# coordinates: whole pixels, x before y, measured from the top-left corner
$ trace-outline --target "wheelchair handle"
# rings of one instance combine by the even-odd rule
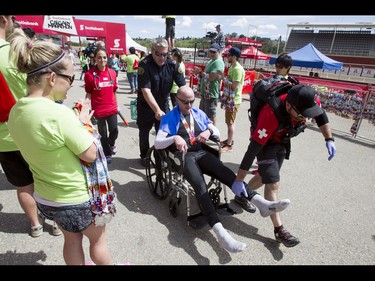
[[[219,137],[215,135],[211,135],[209,138],[209,140],[214,141],[212,142],[219,143],[220,142],[220,138]]]

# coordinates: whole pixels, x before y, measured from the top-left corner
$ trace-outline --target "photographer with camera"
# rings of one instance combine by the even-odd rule
[[[101,48],[105,49],[105,45],[104,41],[100,41],[102,40],[95,42],[93,42],[88,44],[84,51],[84,55],[88,58],[89,58],[89,69],[93,68],[95,65],[95,54],[94,56],[95,51],[97,48]]]
[[[217,32],[215,37],[213,39],[211,43],[217,43],[220,47],[220,53],[224,50],[225,46],[225,37],[222,30],[221,29],[221,25],[219,24],[215,27]]]
[[[84,56],[89,59],[87,60],[89,61],[88,66],[89,69],[93,68],[95,66],[94,53],[94,52],[96,48],[96,42],[92,42],[94,43],[89,43],[84,50]]]

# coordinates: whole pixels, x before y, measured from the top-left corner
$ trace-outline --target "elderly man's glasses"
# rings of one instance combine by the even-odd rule
[[[155,55],[159,57],[163,56],[164,58],[168,56],[169,53],[168,52],[164,53],[156,51],[156,49],[153,49],[155,53]]]
[[[189,101],[181,99],[176,96],[177,99],[185,105],[191,104],[192,105],[194,103],[195,99]]]

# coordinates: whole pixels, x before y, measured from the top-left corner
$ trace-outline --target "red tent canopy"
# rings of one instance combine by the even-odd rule
[[[264,53],[255,47],[254,46],[250,46],[242,50],[241,51],[241,58],[246,58],[260,60],[269,60],[270,58],[270,56]],[[229,49],[233,47],[231,45],[227,45],[229,46],[226,46],[222,54],[223,57],[227,57]]]
[[[253,46],[249,46],[241,51],[241,57],[253,59],[260,60],[269,60],[271,56],[264,53],[255,47]]]
[[[241,38],[226,38],[226,43],[234,45],[249,46],[253,46],[262,47],[263,45],[262,43],[254,40],[248,37],[243,37]]]
[[[224,49],[222,53],[223,58],[224,57],[227,57],[228,53],[228,52],[232,47],[232,45],[227,45]]]

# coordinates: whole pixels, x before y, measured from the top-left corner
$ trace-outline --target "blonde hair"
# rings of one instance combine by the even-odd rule
[[[64,51],[55,43],[48,41],[30,39],[22,32],[14,32],[9,37],[10,49],[11,53],[10,57],[14,60],[14,64],[17,68],[19,72],[28,74],[26,81],[28,85],[37,84],[41,84],[41,74],[48,72],[58,72],[60,73],[67,69],[68,60],[64,60],[63,58],[67,58]]]

